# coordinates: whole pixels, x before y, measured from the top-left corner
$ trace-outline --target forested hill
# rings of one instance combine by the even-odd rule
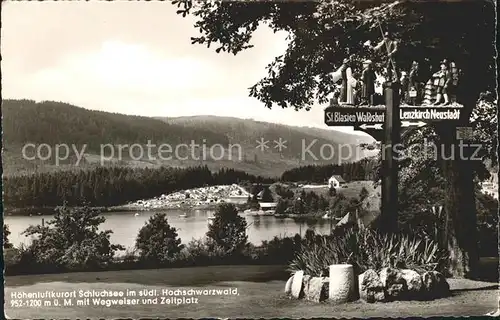
[[[115,151],[118,145],[128,145],[120,159],[105,160],[114,165],[140,167],[150,167],[167,166],[181,167],[206,166],[213,171],[223,168],[242,170],[251,174],[274,177],[279,176],[285,171],[299,166],[345,162],[352,162],[366,156],[366,152],[355,146],[362,143],[371,142],[371,138],[362,137],[336,131],[302,127],[296,127],[250,120],[225,117],[205,116],[170,118],[150,118],[89,110],[65,103],[48,101],[44,102],[37,102],[29,100],[3,100],[2,108],[3,144],[4,142],[3,162],[5,174],[23,174],[27,172],[57,171],[70,168],[76,161],[72,151],[69,158],[56,165],[53,157],[47,160],[26,160],[22,155],[22,146],[28,143],[39,145],[43,143],[53,147],[57,144],[75,145],[80,150],[86,145],[84,158],[78,165],[102,165],[101,145],[115,146]],[[195,143],[199,146],[204,145],[209,148],[215,144],[225,148],[223,160],[199,157],[206,149],[197,146],[195,150],[181,150],[181,155],[184,159],[173,158],[168,160],[158,159],[157,149],[152,149],[152,154],[156,159],[147,158],[147,151],[143,147],[144,157],[138,156],[136,150],[132,151],[131,145],[138,144],[145,146],[149,141],[155,145],[168,144],[173,148],[179,145]],[[257,141],[261,138],[268,141],[266,150],[257,149]],[[281,140],[286,144],[280,151],[274,142]],[[232,148],[236,143],[241,148],[239,154],[227,157],[239,149]],[[301,152],[308,146],[311,153]],[[349,150],[340,148],[346,145],[353,148]]]
[[[296,165],[307,165],[326,164],[355,161],[366,156],[366,152],[357,146],[363,143],[370,143],[374,140],[370,137],[357,135],[331,130],[315,128],[290,126],[281,124],[229,117],[224,117],[205,115],[171,118],[162,118],[166,123],[206,129],[219,132],[225,132],[231,144],[242,144],[249,152],[249,159],[259,158],[263,160],[274,154],[277,160],[296,160]],[[262,139],[269,142],[265,151],[266,155],[259,154],[256,149],[256,142]],[[276,142],[282,140],[286,145],[279,151]]]
[[[228,137],[232,142],[237,141],[248,141],[253,143],[256,138],[267,137],[270,139],[278,139],[280,137],[289,141],[299,141],[302,139],[323,139],[338,144],[372,143],[373,139],[369,137],[342,132],[316,128],[291,126],[267,122],[257,121],[249,119],[243,119],[231,117],[223,117],[206,115],[196,116],[174,117],[171,118],[165,117],[158,118],[170,124],[175,124],[206,128],[213,131],[226,132]]]
[[[46,143],[50,145],[61,143],[81,145],[86,144],[91,151],[98,151],[101,144],[145,144],[150,140],[156,143],[188,143],[192,140],[199,140],[202,136],[207,142],[207,146],[216,143],[227,144],[226,135],[200,128],[187,128],[181,125],[168,124],[157,119],[152,118],[89,110],[64,103],[50,101],[37,103],[29,100],[3,100],[2,105],[2,115],[3,139],[5,146],[29,143]]]

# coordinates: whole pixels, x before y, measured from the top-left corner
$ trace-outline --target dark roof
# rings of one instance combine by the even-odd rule
[[[332,175],[332,177],[334,177],[339,183],[346,182],[342,177],[343,176],[337,175]]]
[[[362,223],[365,227],[367,227],[371,226],[380,215],[380,212],[376,211],[361,211],[359,217]],[[353,212],[348,212],[336,225],[336,226],[340,226],[344,224],[351,223],[356,223],[356,214]]]

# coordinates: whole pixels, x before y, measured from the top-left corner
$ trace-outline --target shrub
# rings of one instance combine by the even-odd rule
[[[360,191],[359,195],[359,199],[361,202],[367,198],[369,194],[369,191],[366,189],[367,188],[363,186],[361,190]]]
[[[315,276],[325,275],[329,265],[347,263],[352,264],[357,272],[363,272],[369,269],[379,270],[384,267],[409,268],[417,271],[434,270],[439,268],[444,257],[440,251],[437,243],[431,240],[424,240],[402,235],[384,235],[369,229],[358,230],[352,227],[348,227],[330,236],[317,237],[315,241],[304,242],[289,266],[290,271],[304,270],[308,274]]]
[[[6,267],[7,268],[14,265],[18,264],[21,257],[21,250],[11,247],[9,248],[5,248],[4,251],[4,263]]]
[[[300,249],[301,243],[301,238],[298,234],[294,237],[281,237],[275,236],[272,240],[268,241],[263,241],[261,247],[256,249],[258,255],[258,259],[261,263],[278,264],[287,264],[293,259],[296,252]]]
[[[479,252],[480,256],[485,256],[489,257],[494,256],[498,257],[498,201],[491,196],[481,193],[477,193],[476,198],[477,218],[479,241]]]
[[[284,214],[286,213],[288,208],[289,208],[289,204],[288,201],[283,199],[284,198],[279,198],[276,206],[275,213],[276,214]]]
[[[124,255],[123,255],[116,259],[116,265],[118,265],[124,268],[128,268],[133,267],[139,264],[140,258],[140,256],[138,250],[134,248],[130,248],[125,251]]]
[[[288,187],[283,186],[278,184],[279,185],[275,185],[275,193],[280,197],[283,199],[293,199],[294,195],[294,192]]]
[[[330,197],[335,197],[337,194],[337,192],[335,188],[333,187],[329,187],[329,191],[328,193]]]
[[[306,209],[304,205],[304,203],[302,199],[296,199],[292,201],[291,212],[294,214],[302,215],[302,214],[306,213]]]
[[[233,204],[227,203],[222,203],[217,208],[213,222],[209,227],[209,229],[206,235],[212,240],[214,244],[218,247],[227,255],[242,253],[247,243],[246,229],[247,225],[245,219],[239,216],[236,208]]]
[[[218,263],[222,263],[227,257],[227,255],[225,251],[222,247],[217,245],[214,240],[208,237],[203,237],[205,238],[191,240],[183,250],[179,256],[182,263],[189,265],[209,265]]]
[[[3,245],[4,249],[8,249],[13,247],[11,243],[9,241],[8,237],[11,233],[9,229],[7,224],[4,224],[3,227]]]
[[[33,269],[33,264],[51,269],[83,270],[101,268],[112,262],[116,251],[125,249],[120,245],[115,245],[110,243],[111,230],[98,231],[98,227],[106,220],[98,210],[87,207],[79,208],[70,208],[63,206],[56,209],[54,219],[47,222],[45,226],[31,226],[23,233],[27,236],[35,236],[35,238],[27,248],[23,248],[19,264],[30,265]]]
[[[141,260],[149,263],[162,264],[173,261],[176,256],[180,253],[183,247],[181,240],[178,236],[177,229],[169,225],[167,217],[165,213],[157,213],[151,217],[139,231],[138,235],[137,235],[135,248],[137,249]]]

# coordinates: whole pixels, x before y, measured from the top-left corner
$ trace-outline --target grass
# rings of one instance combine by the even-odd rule
[[[75,283],[136,283],[144,285],[159,285],[182,286],[191,285],[195,283],[199,285],[206,285],[219,282],[234,281],[265,282],[271,280],[286,280],[290,274],[285,271],[286,266],[277,265],[271,266],[253,266],[243,265],[241,266],[221,266],[178,268],[123,271],[81,272],[58,274],[27,275],[6,277],[6,286],[14,288],[21,286],[30,286],[39,283],[48,283],[56,281]]]
[[[176,269],[146,270],[25,276],[7,277],[5,290],[6,298],[6,314],[12,318],[136,318],[144,317],[185,318],[217,317],[222,318],[234,317],[243,318],[269,318],[273,317],[288,318],[337,317],[378,317],[476,315],[482,315],[496,309],[498,293],[491,283],[477,282],[466,280],[450,279],[450,285],[453,291],[453,297],[426,302],[395,302],[380,304],[367,304],[360,301],[339,305],[292,300],[286,297],[283,292],[287,275],[283,272],[284,266],[219,266]],[[216,296],[198,296],[198,304],[170,305],[165,304],[110,307],[83,306],[26,308],[10,308],[10,293],[15,291],[36,292],[51,290],[57,291],[90,290],[128,290],[175,289],[180,288],[204,288],[209,289],[238,288],[238,295]]]
[[[378,211],[380,207],[380,203],[381,199],[380,194],[381,190],[379,186],[375,189],[372,181],[353,181],[345,184],[345,187],[337,189],[337,192],[344,195],[347,198],[359,198],[360,192],[364,186],[367,190],[369,195],[363,202],[363,207],[372,210]],[[315,193],[319,196],[323,195],[324,197],[329,198],[329,188],[325,186],[321,188],[296,188],[299,189],[303,189],[307,192],[311,191]]]
[[[337,189],[337,193],[341,193],[348,198],[358,198],[361,191],[364,186],[370,193],[374,190],[372,181],[353,181],[345,184],[345,188],[341,188]],[[315,193],[319,196],[322,195],[326,197],[329,195],[329,189],[326,185],[320,188],[310,188],[306,187],[297,189],[303,189],[307,192],[311,191]]]

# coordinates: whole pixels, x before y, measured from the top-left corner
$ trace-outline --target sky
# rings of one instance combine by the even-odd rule
[[[4,99],[30,99],[38,101],[49,100],[66,102],[88,109],[135,115],[171,117],[197,115],[212,115],[245,118],[291,125],[316,127],[328,129],[324,124],[323,105],[313,106],[310,111],[296,111],[276,107],[270,110],[257,100],[248,96],[249,88],[266,75],[265,67],[277,56],[283,53],[287,46],[285,33],[274,33],[265,26],[259,28],[250,42],[254,47],[238,54],[217,53],[203,45],[192,45],[189,38],[200,34],[193,26],[195,19],[189,16],[185,18],[176,14],[176,7],[168,2],[107,2],[101,1],[24,2],[2,2],[2,94]],[[354,133],[353,128],[329,128]]]

